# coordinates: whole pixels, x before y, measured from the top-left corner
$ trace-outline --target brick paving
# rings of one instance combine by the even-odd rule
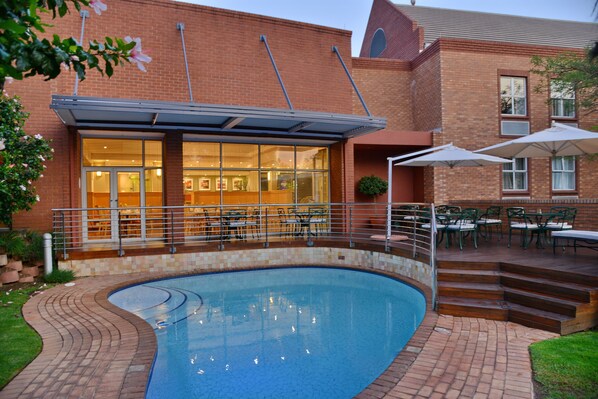
[[[0,392],[0,398],[143,398],[156,347],[156,341],[151,327],[142,320],[110,304],[106,296],[116,288],[149,277],[138,274],[79,279],[73,287],[58,286],[35,296],[23,308],[25,319],[43,336],[43,349],[40,355]],[[533,398],[533,391],[531,370],[528,347],[531,343],[558,335],[506,322],[438,315],[428,310],[423,323],[406,347],[389,368],[357,397],[367,398]]]

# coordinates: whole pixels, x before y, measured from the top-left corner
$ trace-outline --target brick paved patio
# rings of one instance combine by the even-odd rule
[[[143,397],[155,350],[156,341],[151,327],[140,319],[112,306],[107,300],[107,294],[117,287],[141,280],[142,275],[121,275],[81,279],[72,287],[59,286],[33,297],[23,309],[26,320],[41,334],[44,343],[42,353],[0,393],[0,398],[139,398]],[[381,377],[360,394],[359,398],[406,398],[410,397],[433,398],[481,398],[518,397],[532,398],[532,381],[528,347],[532,342],[557,336],[551,333],[525,327],[512,323],[437,315],[429,310],[421,327],[398,358]]]

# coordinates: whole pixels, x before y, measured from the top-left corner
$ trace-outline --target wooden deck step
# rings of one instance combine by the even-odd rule
[[[485,283],[494,284],[500,284],[500,272],[495,270],[471,270],[449,269],[438,269],[438,281],[455,282]]]
[[[559,314],[571,317],[576,317],[578,310],[583,310],[584,306],[587,307],[589,304],[580,302],[572,301],[567,299],[557,298],[532,292],[507,287],[503,287],[505,300],[510,303],[521,305],[532,308]]]
[[[499,262],[465,261],[444,260],[438,262],[437,266],[439,270],[444,269],[474,270],[499,270],[500,266]]]
[[[438,292],[439,296],[449,297],[482,299],[499,300],[503,300],[503,292],[502,287],[498,284],[471,283],[457,282],[443,282],[438,282]]]
[[[585,274],[577,273],[570,271],[563,272],[563,270],[540,266],[516,264],[514,263],[501,263],[500,268],[502,272],[512,273],[517,274],[548,279],[555,281],[572,283],[592,287],[598,287],[598,277]]]
[[[534,328],[536,328],[561,334],[565,325],[573,319],[572,317],[528,307],[513,303],[508,303],[509,310],[508,313],[508,320],[519,324]]]
[[[580,302],[589,303],[593,293],[596,289],[570,282],[561,282],[539,277],[525,276],[517,274],[503,272],[501,275],[501,284],[506,287],[513,288],[546,295],[559,298],[567,299]]]
[[[486,300],[466,298],[459,298],[439,296],[438,299],[438,312],[441,314],[451,315],[459,317],[473,317],[484,318],[494,320],[506,321],[508,318],[508,309],[505,303],[501,300]]]

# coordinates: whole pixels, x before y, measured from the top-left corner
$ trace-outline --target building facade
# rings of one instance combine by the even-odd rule
[[[529,72],[531,55],[553,55],[565,51],[582,52],[582,37],[592,41],[593,24],[566,23],[558,28],[573,35],[556,44],[539,40],[545,30],[560,22],[523,18],[519,24],[534,22],[535,29],[523,35],[502,36],[491,29],[489,38],[459,27],[471,20],[496,20],[492,15],[396,5],[386,0],[374,0],[360,58],[350,58],[350,31],[165,0],[114,0],[100,17],[94,14],[85,20],[84,40],[115,36],[141,37],[144,48],[153,59],[144,74],[132,65],[118,68],[110,79],[93,71],[78,84],[72,70],[49,82],[33,77],[6,87],[9,94],[18,94],[31,115],[26,129],[50,138],[56,154],[43,178],[36,184],[43,200],[30,212],[16,215],[14,227],[50,230],[53,209],[157,206],[314,203],[369,201],[354,189],[360,177],[373,174],[387,177],[387,158],[451,142],[463,148],[476,149],[548,127],[553,119],[587,128],[598,125],[598,116],[579,113],[569,93],[560,93],[554,107],[546,102],[551,94],[534,93],[539,78]],[[518,160],[510,171],[502,167],[442,169],[396,167],[393,177],[393,200],[403,202],[453,202],[483,207],[489,203],[576,203],[590,214],[598,202],[598,161],[583,157],[553,161],[546,159]],[[78,37],[82,27],[82,17],[74,13],[56,21],[52,33]],[[353,78],[364,102],[350,84]]]

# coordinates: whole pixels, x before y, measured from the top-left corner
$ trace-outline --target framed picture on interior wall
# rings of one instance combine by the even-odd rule
[[[232,190],[235,191],[244,191],[246,190],[245,185],[245,179],[241,177],[235,177],[233,178],[232,179]]]
[[[221,183],[221,179],[220,178],[216,178],[216,190],[221,190],[226,191],[228,190],[227,185],[227,180],[228,179],[224,178]]]
[[[211,179],[206,177],[204,177],[199,179],[199,191],[209,191],[211,188]]]
[[[185,191],[193,191],[193,179],[189,178],[183,178],[183,183]]]

